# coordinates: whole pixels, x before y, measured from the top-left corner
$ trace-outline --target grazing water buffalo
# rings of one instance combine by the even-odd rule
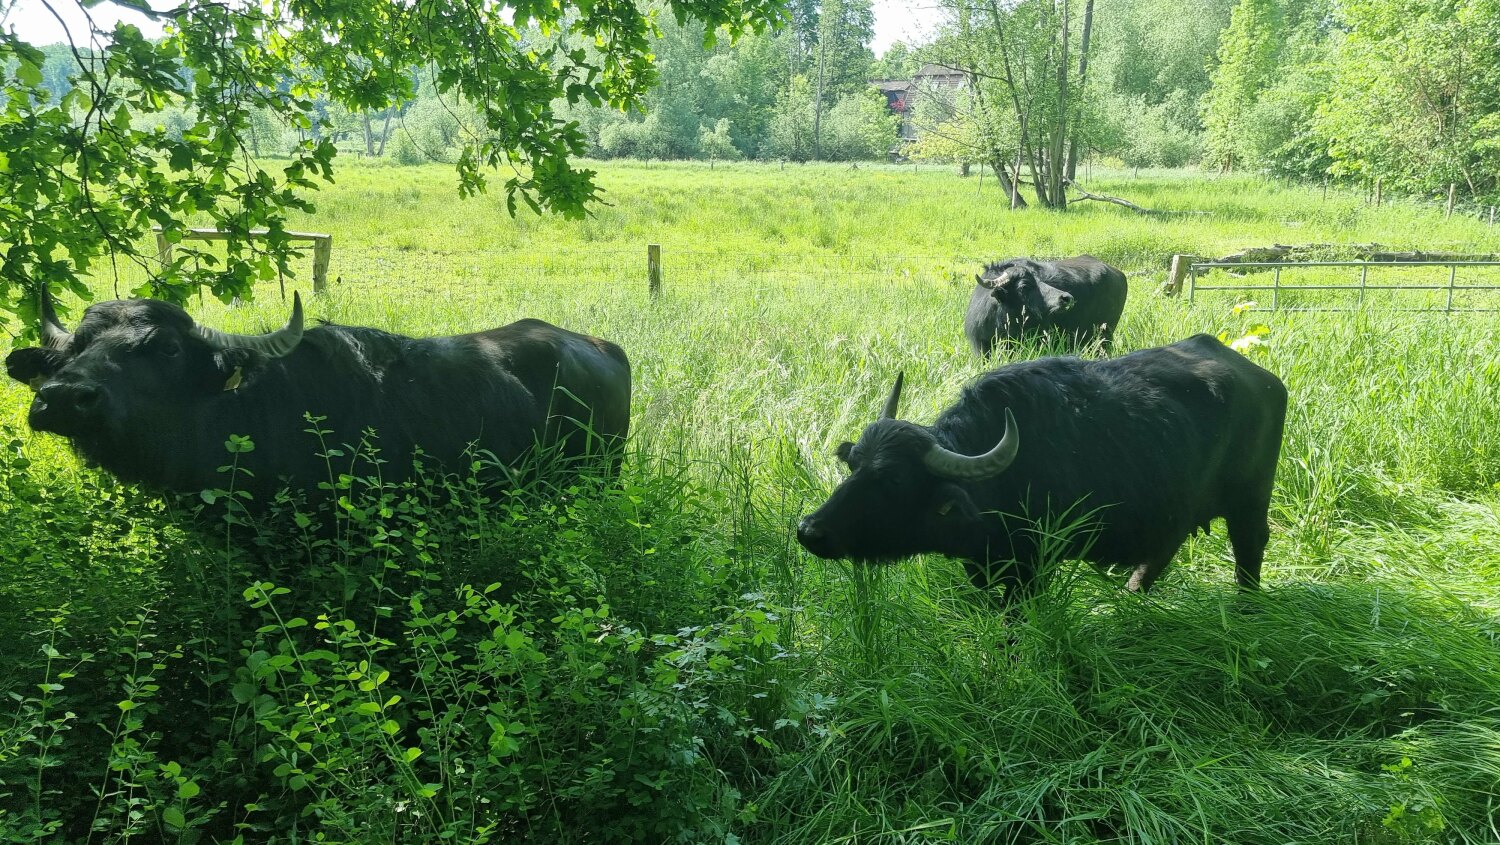
[[[1114,331],[1122,313],[1127,293],[1127,282],[1122,272],[1086,254],[1075,258],[1044,262],[1021,258],[987,265],[976,281],[965,320],[965,332],[978,356],[987,357],[998,339],[1014,340],[1048,331],[1063,333],[1070,343],[1083,344],[1098,336],[1107,351]]]
[[[612,343],[529,319],[488,331],[451,337],[414,339],[370,328],[324,325],[304,330],[300,296],[285,327],[261,336],[232,335],[201,326],[177,305],[148,299],[100,302],[89,307],[73,333],[62,328],[44,291],[41,304],[43,346],[16,350],[5,360],[9,375],[36,390],[28,418],[32,428],[66,436],[84,459],[129,481],[182,492],[228,486],[231,478],[217,469],[230,462],[225,444],[230,435],[248,435],[255,449],[235,456],[244,472],[233,482],[263,504],[283,484],[311,490],[333,470],[374,474],[378,468],[355,454],[368,431],[376,432],[380,477],[392,482],[410,478],[418,450],[428,462],[462,472],[483,450],[509,465],[538,443],[557,446],[564,457],[616,447],[628,431],[631,368],[623,351]],[[321,440],[310,433],[306,413],[320,418]],[[344,453],[325,462],[323,444]],[[588,427],[603,441],[590,442]]]
[[[824,505],[799,523],[798,542],[818,557],[882,563],[921,553],[939,553],[962,559],[976,586],[1005,585],[1004,604],[1025,595],[1033,588],[1039,562],[1059,556],[1042,548],[1036,522],[1061,513],[1091,514],[1086,527],[1067,538],[1061,557],[1130,568],[1129,590],[1146,590],[1163,572],[1184,540],[1216,517],[1225,517],[1241,588],[1257,587],[1268,533],[1267,513],[1282,435],[1288,393],[1280,379],[1208,336],[1200,334],[1182,342],[1101,361],[1049,357],[1010,365],[982,375],[929,427],[895,419],[902,381],[899,376],[879,419],[866,428],[857,444],[843,443],[837,453],[852,471]]]

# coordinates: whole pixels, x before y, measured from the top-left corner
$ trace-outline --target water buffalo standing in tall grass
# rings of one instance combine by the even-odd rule
[[[6,358],[7,374],[36,390],[28,420],[33,429],[65,436],[85,460],[129,481],[180,492],[227,487],[232,480],[218,469],[231,462],[225,446],[231,435],[249,436],[254,448],[234,456],[242,470],[232,482],[264,503],[283,484],[311,490],[337,472],[378,472],[386,482],[411,478],[417,461],[460,472],[487,455],[509,465],[539,443],[567,457],[617,449],[629,430],[630,368],[625,352],[612,343],[530,319],[475,334],[415,339],[371,328],[324,325],[304,330],[301,300],[295,296],[290,318],[284,328],[262,335],[235,335],[200,326],[178,305],[149,299],[108,301],[90,305],[73,333],[62,327],[45,292],[40,305],[43,346],[16,350]],[[357,455],[368,431],[374,433],[379,467]]]
[[[1097,338],[1107,351],[1123,310],[1127,294],[1127,283],[1123,272],[1089,255],[1053,261],[1015,259],[988,264],[976,279],[965,320],[965,332],[975,353],[988,358],[998,340],[1016,340],[1048,332],[1061,334],[1068,343],[1083,345]]]
[[[1220,516],[1226,521],[1240,587],[1257,588],[1269,532],[1267,516],[1282,437],[1288,392],[1277,377],[1206,335],[1104,361],[1057,356],[1011,364],[980,376],[928,427],[895,418],[903,380],[899,376],[879,419],[867,427],[857,443],[842,443],[837,454],[851,472],[821,507],[801,521],[796,536],[805,549],[823,558],[885,563],[924,552],[961,558],[976,586],[1005,585],[1004,604],[1031,592],[1043,561],[1072,558],[1130,570],[1128,589],[1145,591],[1162,574],[1185,539]],[[1065,537],[1049,539],[1039,524],[1063,516],[1082,523]]]

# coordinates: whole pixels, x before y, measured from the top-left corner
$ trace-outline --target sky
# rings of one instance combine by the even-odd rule
[[[879,56],[895,41],[919,43],[930,35],[938,17],[935,0],[872,0],[875,20],[872,50]],[[39,0],[19,0],[0,24],[8,29],[13,28],[22,38],[35,44],[57,43],[65,40],[63,27]],[[149,36],[160,34],[160,26],[139,13],[104,2],[91,9],[95,24],[107,31],[120,19],[136,24]],[[83,12],[74,0],[57,0],[52,4],[77,39],[87,31]],[[167,9],[176,5],[175,0],[148,0],[154,8]]]
[[[874,36],[871,47],[877,56],[882,55],[891,44],[898,41],[917,44],[928,40],[940,18],[940,13],[937,9],[937,0],[873,0],[873,9],[875,17]]]

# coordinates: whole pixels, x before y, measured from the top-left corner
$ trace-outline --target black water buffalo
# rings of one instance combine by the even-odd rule
[[[1054,261],[1016,259],[988,264],[977,278],[965,319],[965,332],[977,355],[988,357],[998,339],[1015,340],[1049,331],[1061,334],[1069,343],[1084,344],[1098,337],[1107,351],[1127,297],[1127,281],[1122,272],[1089,255]]]
[[[65,436],[85,460],[129,481],[180,492],[228,487],[226,442],[231,435],[249,436],[254,449],[235,455],[242,470],[233,484],[263,503],[283,484],[312,491],[333,472],[375,473],[360,445],[372,430],[382,478],[393,482],[412,477],[415,462],[461,472],[488,453],[508,465],[540,442],[567,456],[616,448],[627,434],[630,404],[630,367],[624,352],[612,343],[529,319],[484,332],[450,337],[414,339],[370,328],[323,325],[304,330],[300,298],[295,298],[287,326],[265,335],[232,335],[199,325],[178,305],[147,299],[100,302],[89,307],[73,333],[62,328],[45,292],[41,304],[43,346],[13,351],[6,360],[8,374],[36,390],[28,418],[32,428]]]
[[[1071,558],[1130,569],[1129,590],[1145,590],[1161,575],[1186,537],[1224,516],[1235,555],[1237,582],[1246,589],[1257,587],[1268,533],[1267,513],[1282,435],[1288,393],[1278,378],[1205,334],[1110,360],[1046,358],[1003,366],[976,379],[930,428],[895,419],[902,381],[899,376],[879,419],[866,428],[857,444],[842,443],[837,453],[852,471],[824,505],[799,523],[798,542],[817,556],[883,563],[919,553],[939,553],[963,559],[976,586],[1005,585],[1004,604],[1029,593],[1043,559]],[[1086,521],[1060,549],[1044,550],[1037,525],[1065,511]]]

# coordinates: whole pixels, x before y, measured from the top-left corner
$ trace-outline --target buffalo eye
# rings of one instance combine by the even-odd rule
[[[181,351],[181,344],[174,338],[167,338],[155,344],[155,349],[158,354],[164,357],[171,358],[177,357]]]

